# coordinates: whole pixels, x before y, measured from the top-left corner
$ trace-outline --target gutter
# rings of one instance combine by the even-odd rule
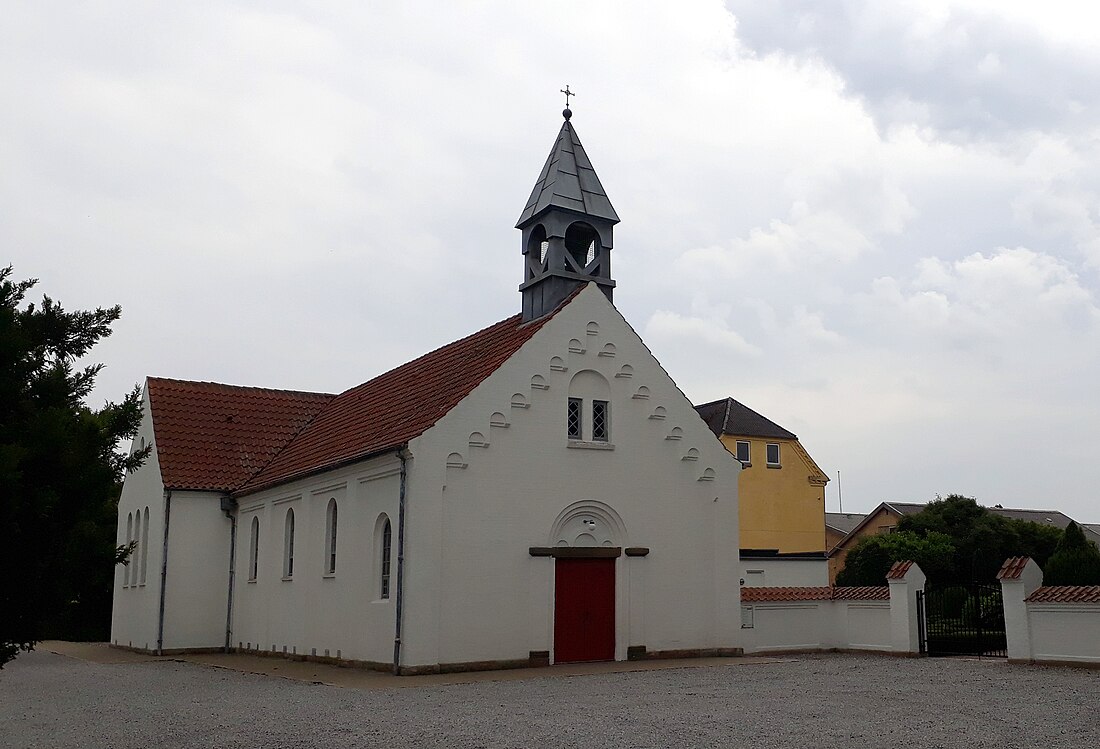
[[[238,504],[232,497],[226,495],[221,498],[221,508],[226,517],[231,521],[229,565],[227,600],[227,608],[225,638],[224,652],[230,652],[232,637],[233,598],[235,578],[235,560],[237,529],[237,512]]]
[[[172,491],[167,488],[164,492],[164,524],[161,571],[160,578],[160,587],[158,615],[156,655],[162,655],[164,642],[164,627],[167,569],[169,541],[169,528]]]
[[[397,556],[397,566],[395,600],[395,632],[392,669],[394,675],[400,675],[404,594],[404,555],[407,475],[407,461],[409,456],[406,443],[397,449],[397,454],[400,460],[400,479],[398,521]]]

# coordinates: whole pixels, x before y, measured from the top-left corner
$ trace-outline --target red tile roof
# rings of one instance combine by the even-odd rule
[[[396,448],[428,429],[506,361],[552,317],[553,313],[526,324],[516,315],[387,372],[334,398],[269,464],[238,488],[238,494],[245,494]],[[573,298],[574,293],[560,306],[559,310]]]
[[[1017,556],[1008,558],[1003,564],[997,575],[997,580],[1014,580],[1019,579],[1030,557]]]
[[[822,587],[741,587],[741,602],[790,601],[831,600],[833,590],[827,586]]]
[[[893,579],[903,579],[914,563],[910,560],[895,562],[887,573],[886,577],[888,580]]]
[[[834,587],[833,600],[889,600],[890,596],[889,590],[889,586],[860,586],[856,587]]]
[[[889,588],[885,586],[839,587],[822,586],[824,587],[741,587],[741,602],[784,602],[826,600],[889,600]]]
[[[310,393],[149,377],[147,385],[155,432],[155,442],[164,488],[227,491],[236,488],[265,465],[313,418],[336,396],[330,394]]]
[[[1089,586],[1045,586],[1037,588],[1026,600],[1027,602],[1040,603],[1100,603],[1100,585],[1093,585]]]

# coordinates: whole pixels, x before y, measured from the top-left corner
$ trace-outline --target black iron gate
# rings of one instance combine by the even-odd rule
[[[918,593],[918,607],[922,652],[932,656],[964,655],[1006,657],[1006,642],[1002,593],[999,584],[973,584],[929,587],[922,593]]]

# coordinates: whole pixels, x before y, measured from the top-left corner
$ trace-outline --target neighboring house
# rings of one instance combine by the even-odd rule
[[[801,445],[796,435],[733,398],[726,398],[697,406],[696,410],[729,451],[736,456],[743,466],[739,482],[740,524],[739,541],[743,584],[749,586],[804,586],[825,585],[827,581],[825,514],[825,487],[829,479]]]
[[[732,398],[720,400],[696,406],[696,410],[715,434],[744,467],[740,479],[740,548],[744,551],[763,551],[773,553],[823,553],[827,551],[825,532],[825,487],[829,479],[801,445],[796,435]]]
[[[137,543],[131,564],[117,568],[111,642],[160,653],[194,649],[225,649],[334,660],[409,673],[695,653],[731,654],[741,645],[737,547],[726,542],[738,534],[738,463],[721,444],[613,304],[610,254],[616,215],[570,123],[567,118],[520,219],[524,275],[520,313],[334,396],[149,377],[143,396],[144,419],[133,449],[152,448],[147,462],[126,478],[119,506],[119,543]],[[788,453],[785,471],[799,465]]]
[[[892,531],[902,516],[917,514],[926,507],[925,503],[884,502],[869,513],[838,542],[829,552],[829,584],[835,584],[836,576],[843,567],[848,553],[864,537]],[[985,508],[1003,517],[1045,524],[1062,529],[1068,526],[1072,519],[1059,511],[1004,508],[999,505]],[[1100,544],[1100,532],[1092,525],[1082,524],[1086,537]]]
[[[839,543],[857,526],[862,522],[866,515],[859,513],[832,513],[825,512],[826,548],[829,552]]]

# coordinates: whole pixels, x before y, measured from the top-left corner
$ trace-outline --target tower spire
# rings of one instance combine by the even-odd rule
[[[593,280],[610,300],[616,283],[611,279],[610,254],[613,244],[613,227],[619,219],[570,121],[572,113],[568,106],[563,113],[564,121],[553,147],[516,226],[522,233],[522,250],[525,260],[524,281],[520,286],[524,320],[535,319],[553,310],[577,286]],[[576,95],[567,88],[562,90],[567,97]]]

